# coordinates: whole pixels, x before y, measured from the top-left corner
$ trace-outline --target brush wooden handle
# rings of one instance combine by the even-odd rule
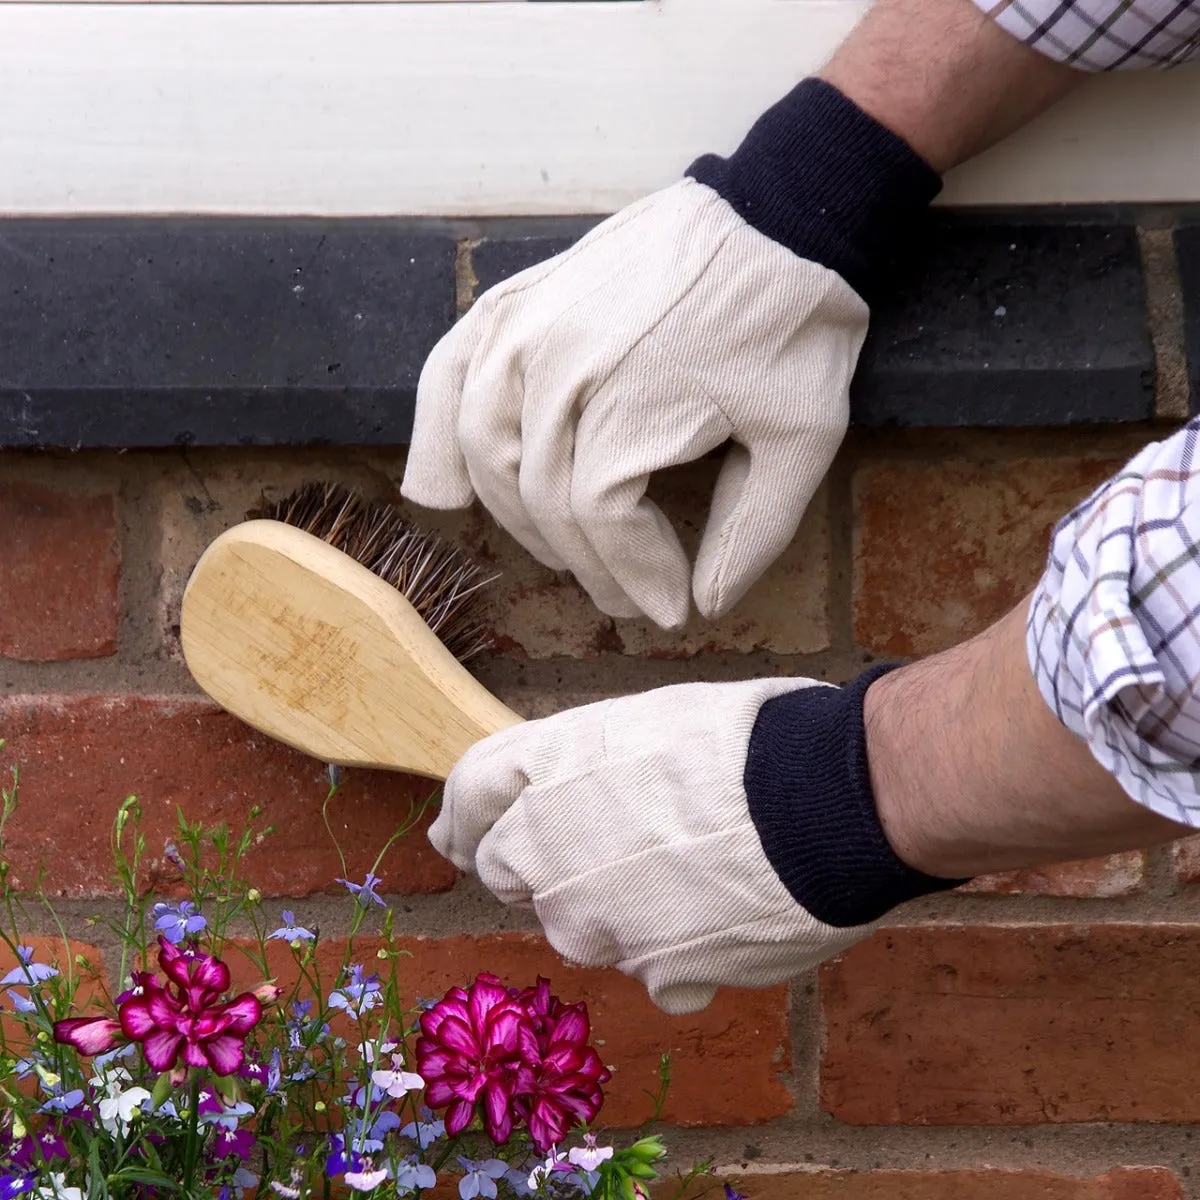
[[[463,753],[478,741],[522,720],[476,681],[450,653],[402,595],[348,555],[300,529],[276,521],[256,519],[228,530],[207,549],[192,573],[182,601],[181,636],[184,657],[196,682],[217,704],[264,733],[320,760],[341,765],[391,769],[444,780]]]

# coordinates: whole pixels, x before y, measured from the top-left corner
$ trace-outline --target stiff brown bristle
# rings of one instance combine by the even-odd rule
[[[307,531],[354,558],[404,595],[426,623],[461,663],[469,661],[490,645],[491,636],[481,614],[481,589],[495,578],[455,546],[414,526],[391,504],[367,501],[358,493],[342,485],[311,482],[276,503],[265,503],[247,517],[277,520]]]

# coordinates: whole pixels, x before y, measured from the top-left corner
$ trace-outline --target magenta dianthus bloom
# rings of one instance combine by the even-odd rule
[[[420,1017],[421,1036],[416,1045],[416,1070],[426,1080],[425,1102],[433,1109],[446,1108],[446,1130],[453,1137],[471,1122],[477,1101],[482,1101],[482,1117],[488,1136],[499,1145],[507,1141],[513,1129],[512,1098],[519,1085],[528,1085],[530,1072],[526,1064],[537,1057],[536,1036],[524,1008],[493,975],[480,974],[467,990],[456,987]]]
[[[133,988],[119,999],[117,1021],[110,1018],[72,1018],[55,1023],[54,1038],[89,1056],[104,1052],[119,1044],[122,1037],[142,1044],[147,1063],[156,1071],[174,1070],[181,1059],[187,1067],[209,1068],[218,1076],[230,1075],[243,1064],[245,1038],[262,1017],[262,1003],[257,995],[247,992],[226,1003],[221,998],[231,982],[228,966],[215,957],[171,944],[164,936],[159,938],[159,966],[168,979],[164,987],[151,973],[136,973]]]
[[[426,1081],[425,1102],[433,1109],[446,1108],[446,1129],[452,1136],[468,1126],[480,1100],[485,1131],[499,1145],[507,1141],[517,1120],[526,1124],[539,1151],[548,1152],[576,1124],[593,1121],[603,1102],[602,1084],[612,1077],[589,1042],[590,1025],[585,1004],[565,1005],[550,993],[549,981],[539,977],[536,987],[521,992],[507,989],[494,975],[480,974],[468,989],[454,988],[420,1018],[422,1035],[416,1046],[417,1069]]]
[[[539,1055],[528,1091],[515,1097],[515,1110],[527,1123],[533,1143],[542,1153],[561,1143],[570,1129],[579,1124],[592,1122],[602,1107],[604,1098],[601,1086],[612,1077],[590,1042],[590,1021],[585,1003],[566,1005],[550,993],[549,981],[539,976],[536,986],[520,993],[518,997],[529,1014],[536,1033]]]

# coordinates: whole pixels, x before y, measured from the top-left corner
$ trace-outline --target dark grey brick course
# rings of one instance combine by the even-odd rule
[[[404,444],[409,436],[416,383],[427,353],[454,320],[456,226],[399,221],[129,219],[0,221],[0,446],[142,447],[181,444]],[[911,266],[897,271],[892,301],[877,306],[853,391],[853,419],[863,426],[1022,426],[1146,420],[1153,414],[1153,359],[1134,227],[1112,222],[938,216],[911,246]],[[523,236],[496,222],[471,255],[477,293],[571,245],[585,223],[540,221],[538,236]],[[1178,235],[1188,309],[1194,396],[1200,372],[1200,229],[1187,229]]]

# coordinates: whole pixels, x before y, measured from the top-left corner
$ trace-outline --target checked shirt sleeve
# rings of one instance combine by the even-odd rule
[[[1200,54],[1200,0],[974,0],[978,7],[1014,37],[1044,54],[1067,65],[1089,71],[1167,67],[1183,64]]]
[[[1094,757],[1115,776],[1132,799],[1168,818],[1200,829],[1200,420],[1193,420],[1170,439],[1149,445],[1057,525],[1052,537],[1048,564],[1032,600],[1027,628],[1027,650],[1039,691],[1061,722],[1086,741]]]

